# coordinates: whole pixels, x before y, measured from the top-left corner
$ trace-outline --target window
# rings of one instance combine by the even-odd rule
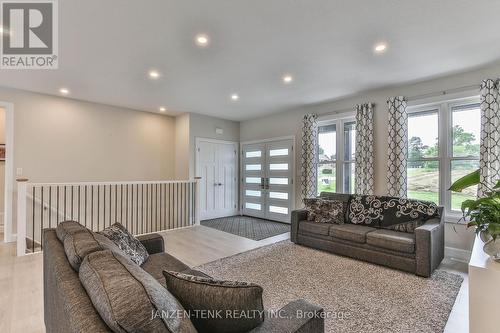
[[[342,120],[326,121],[319,127],[318,142],[318,182],[317,189],[318,193],[325,192],[354,193],[354,177],[355,143],[355,122],[351,119],[340,119]]]
[[[446,102],[420,107],[422,106],[409,107],[408,132],[408,164],[407,168],[408,182],[408,198],[432,201],[445,207],[447,215],[458,214],[463,200],[475,198],[477,188],[470,188],[461,193],[451,193],[448,189],[455,180],[477,169],[479,165],[480,115],[480,110],[478,98],[471,98],[452,102]]]
[[[452,127],[451,148],[451,183],[471,172],[476,171],[479,167],[480,137],[480,109],[479,104],[472,104],[470,105],[462,105],[452,106],[451,111]],[[451,193],[451,210],[460,210],[462,202],[468,199],[475,199],[477,192],[477,186],[465,189],[462,193]]]
[[[407,171],[408,183],[408,198],[431,201],[439,204],[439,167],[440,163],[439,156],[439,129],[439,122],[438,109],[409,114],[408,125],[408,167]]]

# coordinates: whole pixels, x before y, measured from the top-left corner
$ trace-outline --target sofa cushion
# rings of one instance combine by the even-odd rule
[[[110,240],[103,236],[92,232],[86,228],[85,230],[79,231],[72,234],[67,234],[64,239],[64,248],[68,261],[75,271],[78,271],[82,262],[87,255],[94,252],[104,250],[110,250],[122,254],[121,250]]]
[[[162,272],[163,270],[167,270],[181,272],[189,269],[189,266],[172,256],[166,253],[157,253],[149,256],[147,260],[143,264],[141,267],[163,285],[165,285],[165,279]]]
[[[128,232],[128,230],[119,223],[115,223],[110,226],[99,232],[101,234],[105,236],[115,243],[128,257],[138,265],[142,265],[147,259],[149,255],[144,245],[136,238]]]
[[[366,243],[366,237],[367,233],[377,230],[376,228],[361,225],[347,224],[341,225],[331,225],[329,232],[329,235],[338,238],[358,243]]]
[[[347,205],[345,202],[333,200],[329,200],[320,198],[310,198],[304,200],[305,207],[308,212],[307,219],[309,221],[313,221],[319,223],[331,223],[344,224],[345,212]]]
[[[307,221],[300,221],[298,229],[300,234],[301,233],[305,232],[307,233],[324,235],[328,235],[329,233],[330,226],[334,224],[320,223],[313,222]]]
[[[368,244],[379,247],[406,253],[415,253],[415,237],[413,234],[388,230],[383,230],[381,229],[368,233],[366,237]]]
[[[71,235],[75,233],[88,230],[85,226],[82,225],[75,221],[65,221],[58,224],[56,230],[56,234],[58,239],[63,243],[66,236],[69,234]]]
[[[191,318],[194,325],[199,332],[216,333],[230,333],[247,332],[260,325],[264,320],[262,295],[263,291],[262,287],[251,283],[217,280],[190,275],[169,271],[164,271],[167,288],[189,312],[196,310],[211,313],[216,311],[220,311],[221,318],[215,318],[199,316]],[[238,314],[239,318],[235,317]]]
[[[184,313],[184,309],[172,294],[150,275],[139,266],[124,256],[108,251],[99,251],[88,255],[84,260],[80,268],[79,277],[97,311],[113,332],[197,332],[187,316],[181,315],[168,315],[172,313]]]

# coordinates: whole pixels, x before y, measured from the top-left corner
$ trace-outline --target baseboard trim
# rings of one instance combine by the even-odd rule
[[[470,259],[471,255],[471,251],[469,251],[457,248],[451,247],[445,247],[445,257],[452,259],[450,260],[460,261],[458,262],[468,263]]]

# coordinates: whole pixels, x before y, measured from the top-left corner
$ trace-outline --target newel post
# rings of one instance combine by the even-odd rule
[[[27,190],[27,186],[28,178],[16,178],[17,184],[17,237],[16,235],[17,243],[17,256],[22,256],[26,254],[26,229],[27,221],[26,206]]]
[[[200,225],[200,207],[201,209],[200,200],[201,196],[200,195],[200,187],[201,177],[194,177],[195,181],[195,225]]]

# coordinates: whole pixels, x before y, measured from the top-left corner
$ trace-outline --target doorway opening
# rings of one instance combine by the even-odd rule
[[[242,211],[244,215],[275,221],[290,223],[291,213],[294,206],[294,177],[295,171],[294,164],[295,160],[294,147],[294,137],[290,138],[272,139],[256,142],[242,143],[242,168],[241,172],[242,183],[241,187]]]

